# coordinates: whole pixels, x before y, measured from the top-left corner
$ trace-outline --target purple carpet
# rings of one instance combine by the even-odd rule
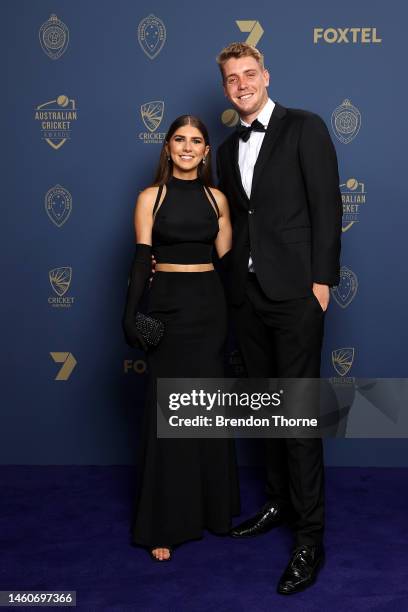
[[[291,540],[284,526],[254,540],[238,541],[206,534],[203,540],[188,543],[176,550],[172,562],[159,564],[152,562],[146,552],[128,545],[134,469],[126,467],[28,467],[2,466],[0,470],[2,488],[0,540],[0,590],[77,590],[77,609],[91,611],[163,610],[168,611],[242,611],[249,612],[278,610],[362,612],[389,610],[408,611],[408,469],[401,468],[327,468],[326,473],[327,506],[326,563],[316,584],[305,592],[289,597],[279,596],[274,589],[289,557]],[[243,515],[247,516],[264,502],[262,474],[254,468],[243,468],[241,474]]]

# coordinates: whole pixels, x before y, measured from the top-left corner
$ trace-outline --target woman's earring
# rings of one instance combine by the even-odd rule
[[[206,161],[205,160],[205,156],[202,160],[202,164],[205,165]]]
[[[168,162],[172,161],[171,160],[171,156],[168,156],[167,159]]]

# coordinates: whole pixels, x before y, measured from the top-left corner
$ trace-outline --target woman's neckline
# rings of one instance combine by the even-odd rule
[[[201,179],[198,177],[194,179],[182,179],[172,175],[170,179],[170,183],[171,182],[175,185],[182,187],[194,186],[200,184],[201,184]]]

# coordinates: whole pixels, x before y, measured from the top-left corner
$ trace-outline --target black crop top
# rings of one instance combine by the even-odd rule
[[[204,186],[200,179],[189,180],[179,179],[173,176],[166,185],[167,190],[163,201],[159,207],[163,186],[159,188],[153,211],[154,218],[152,234],[152,247],[157,263],[195,264],[202,263],[211,263],[213,246],[219,230],[218,220],[219,212],[215,198],[210,189]],[[206,192],[212,200],[214,208],[206,194]]]

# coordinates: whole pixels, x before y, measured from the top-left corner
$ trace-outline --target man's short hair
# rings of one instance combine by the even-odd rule
[[[222,76],[223,74],[223,66],[230,58],[253,57],[257,61],[259,65],[262,70],[264,69],[264,58],[262,53],[255,47],[243,42],[235,42],[230,44],[221,51],[218,55],[216,59],[217,63],[219,66]]]

